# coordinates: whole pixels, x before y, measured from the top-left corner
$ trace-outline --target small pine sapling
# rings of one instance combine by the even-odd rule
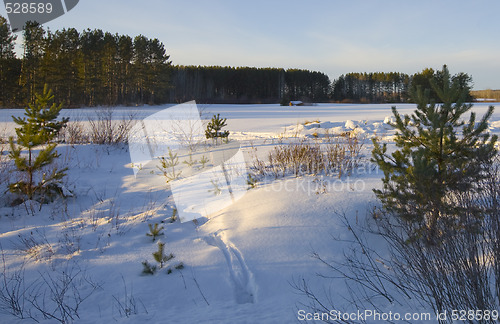
[[[220,114],[214,115],[213,116],[211,120],[207,125],[207,130],[206,128],[205,134],[207,139],[215,139],[216,146],[218,143],[218,138],[226,139],[227,142],[227,140],[229,135],[229,131],[222,131],[222,128],[226,126],[227,125],[226,123],[227,119],[225,118],[221,118]]]
[[[247,183],[250,189],[251,188],[256,188],[258,180],[258,179],[251,174],[249,172],[247,179]]]
[[[156,266],[152,265],[147,261],[146,260],[142,262],[143,268],[142,274],[143,273],[145,275],[153,275],[155,274],[157,269]]]
[[[173,208],[172,212],[172,216],[169,219],[169,223],[174,223],[177,219],[177,208]]]
[[[160,268],[163,268],[166,262],[167,262],[175,257],[171,252],[169,255],[165,255],[164,246],[165,248],[165,243],[159,242],[158,243],[158,251],[154,252],[153,255],[154,258],[156,262],[157,262],[160,264]]]
[[[198,161],[192,159],[192,158],[191,154],[189,160],[183,161],[183,163],[187,165],[187,166],[192,168],[194,165],[198,163]]]
[[[221,188],[220,187],[219,182],[215,180],[211,180],[212,186],[213,184],[213,189],[209,189],[208,192],[211,192],[216,196],[220,195],[222,192]]]
[[[205,169],[206,164],[209,162],[211,162],[203,155],[199,162],[201,163],[203,169],[204,167]]]
[[[62,105],[53,104],[54,98],[52,91],[45,86],[42,94],[36,94],[36,99],[34,103],[25,108],[25,117],[18,118],[13,116],[13,120],[19,127],[15,129],[17,138],[15,143],[13,136],[9,138],[10,150],[10,156],[14,161],[17,171],[22,174],[24,179],[9,184],[9,190],[14,193],[20,194],[24,196],[29,200],[36,199],[43,203],[49,197],[54,194],[62,194],[61,182],[67,169],[61,169],[53,168],[49,171],[47,167],[53,164],[59,156],[56,150],[57,143],[55,141],[61,129],[66,126],[69,119],[64,117],[61,121],[57,121]],[[23,150],[27,153],[23,155]]]
[[[164,235],[165,234],[161,232],[164,228],[162,225],[160,228],[158,223],[153,224],[155,225],[149,224],[148,225],[150,232],[148,233],[146,233],[146,235],[153,238],[153,243],[159,235],[160,236]]]
[[[171,274],[174,270],[180,270],[184,269],[184,264],[181,262],[177,264],[172,267],[174,268],[170,267],[167,269],[167,274]]]
[[[167,183],[171,181],[175,180],[179,178],[182,172],[183,171],[176,172],[175,168],[178,164],[179,165],[178,155],[176,152],[175,155],[169,147],[168,152],[168,157],[160,157],[160,161],[161,167],[162,168],[158,167],[163,174],[167,180]]]

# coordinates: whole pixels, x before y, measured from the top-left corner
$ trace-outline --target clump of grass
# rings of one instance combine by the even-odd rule
[[[304,123],[305,126],[306,124],[306,126],[314,123],[318,123],[319,125],[320,121],[318,119],[317,120],[313,120],[313,121],[306,120]]]
[[[337,136],[330,136],[326,133],[326,138],[320,141],[316,138],[312,140],[305,138],[300,139],[292,138],[288,142],[283,140],[270,151],[265,162],[255,157],[253,165],[256,172],[265,175],[271,175],[277,178],[292,174],[297,177],[301,175],[331,175],[336,174],[340,177],[351,172],[361,161],[361,151],[364,144],[361,138],[351,132],[347,132]]]

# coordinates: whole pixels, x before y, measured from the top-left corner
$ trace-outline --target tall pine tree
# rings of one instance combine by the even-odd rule
[[[22,64],[22,69],[21,82],[28,103],[33,104],[35,100],[35,94],[43,83],[40,82],[39,75],[40,62],[44,54],[44,50],[46,43],[45,37],[46,33],[42,26],[38,23],[30,21],[26,23],[24,30],[24,42],[23,46],[24,54]]]
[[[444,65],[439,80],[431,79],[429,84],[441,103],[437,104],[431,99],[430,90],[419,87],[413,94],[417,109],[414,114],[401,116],[395,107],[392,108],[396,121],[394,125],[396,132],[396,150],[389,155],[387,147],[374,140],[373,161],[378,164],[384,174],[382,190],[374,191],[387,210],[404,219],[414,228],[414,239],[424,238],[428,244],[437,244],[444,233],[458,229],[473,230],[470,217],[480,217],[480,210],[472,211],[463,206],[459,197],[478,190],[478,184],[485,176],[484,170],[492,165],[497,136],[491,136],[487,133],[488,121],[493,112],[493,107],[489,107],[487,113],[477,122],[475,113],[471,112],[467,123],[463,119],[465,114],[469,112],[473,105],[465,102],[469,94],[468,87],[463,87],[459,78],[452,78]]]
[[[13,35],[8,24],[6,19],[0,15],[0,105],[5,106],[10,104],[14,101],[17,90],[18,78],[20,66],[18,58],[16,60],[14,49],[17,36]]]
[[[134,53],[133,42],[131,37],[122,35],[118,39],[118,62],[117,60],[118,68],[118,74],[117,78],[118,84],[118,102],[125,104],[129,104],[131,100],[131,95],[133,87],[132,74],[132,61]]]
[[[0,58],[2,59],[15,57],[14,49],[17,36],[12,34],[12,33],[6,19],[0,15]]]

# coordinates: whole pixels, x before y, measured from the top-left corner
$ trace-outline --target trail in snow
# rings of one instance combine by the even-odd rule
[[[210,245],[219,248],[225,257],[228,267],[230,278],[234,288],[235,299],[238,304],[255,303],[256,299],[256,286],[252,272],[249,269],[240,251],[231,242],[226,239],[218,232],[210,235],[204,238],[205,242]]]

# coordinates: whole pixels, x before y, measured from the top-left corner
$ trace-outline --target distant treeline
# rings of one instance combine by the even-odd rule
[[[170,100],[177,102],[182,102],[190,100],[195,100],[206,103],[287,103],[291,100],[301,100],[313,102],[327,102],[330,97],[330,81],[327,75],[319,72],[313,72],[306,70],[290,69],[286,70],[276,68],[226,67],[212,66],[208,67],[200,66],[173,66],[172,71],[172,88],[170,92]]]
[[[411,75],[396,72],[386,73],[351,73],[342,75],[331,83],[328,76],[320,72],[296,69],[206,66],[173,66],[164,46],[158,39],[150,39],[141,35],[134,38],[126,35],[113,34],[97,29],[80,32],[72,28],[52,32],[35,23],[28,23],[23,33],[22,58],[16,57],[14,47],[17,36],[10,32],[6,19],[0,16],[0,107],[22,107],[34,101],[35,94],[41,92],[46,83],[52,90],[58,101],[63,103],[65,107],[132,105],[173,103],[195,100],[201,103],[281,103],[287,105],[292,99],[307,102],[408,102],[412,91],[420,86],[424,89],[430,88],[430,79],[440,80],[440,72],[430,69]],[[471,79],[467,74],[461,73],[452,77],[459,79],[461,86],[470,89]],[[435,94],[429,93],[434,98]]]
[[[72,28],[53,32],[46,30],[38,24],[28,23],[23,33],[23,58],[15,57],[14,44],[17,36],[10,32],[5,18],[0,17],[0,107],[20,107],[33,102],[35,94],[41,92],[45,84],[51,88],[58,100],[68,107],[107,105],[134,105],[171,103],[195,100],[204,103],[222,103],[277,102],[290,99],[299,99],[313,101],[328,101],[330,97],[330,80],[325,74],[306,70],[267,68],[253,68],[173,66],[163,44],[157,39],[149,39],[141,35],[134,38],[126,35],[113,34],[97,29],[80,32]]]
[[[129,36],[108,33],[101,30],[86,30],[81,33],[72,28],[53,32],[45,30],[38,24],[28,23],[23,34],[23,58],[17,58],[14,52],[14,43],[16,36],[11,34],[4,18],[0,16],[0,105],[8,107],[22,106],[34,101],[34,95],[41,92],[46,83],[52,90],[58,101],[69,107],[105,105],[152,104],[168,101],[169,71],[170,61],[163,44],[156,39],[149,39],[143,36],[138,36],[133,39]]]
[[[411,78],[406,74],[394,72],[392,73],[381,73],[383,72],[369,73],[350,73],[345,75],[341,75],[338,79],[334,80],[332,88],[332,98],[334,101],[347,102],[406,102],[409,98],[409,90]]]
[[[423,90],[428,89],[432,89],[431,84],[431,79],[433,79],[438,83],[443,82],[442,72],[427,68],[421,72],[410,75],[396,72],[386,73],[379,72],[375,73],[351,73],[344,75],[333,81],[331,97],[333,101],[345,102],[384,103],[390,102],[393,103],[406,102],[410,102],[411,93],[419,88]],[[459,73],[451,77],[453,80],[457,80],[461,88],[471,89],[472,83],[471,77],[464,73]],[[430,90],[429,97],[437,102],[439,100],[437,94]],[[466,100],[470,101],[473,99],[470,95]]]
[[[471,91],[472,96],[476,98],[487,99],[494,100],[500,102],[500,90],[498,90],[486,89],[488,90]]]

